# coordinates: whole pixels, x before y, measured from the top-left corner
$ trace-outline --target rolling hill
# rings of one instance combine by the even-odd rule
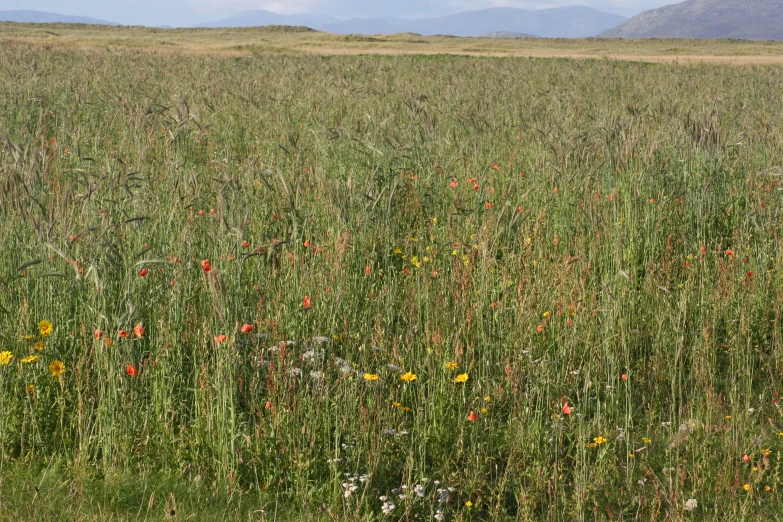
[[[119,25],[113,22],[82,16],[72,16],[55,13],[31,10],[12,10],[8,11],[0,11],[0,21],[4,21],[26,23],[67,23],[86,24],[109,25]]]
[[[604,32],[598,36],[609,38],[725,38],[767,40],[783,40],[783,0],[690,0],[641,13]]]

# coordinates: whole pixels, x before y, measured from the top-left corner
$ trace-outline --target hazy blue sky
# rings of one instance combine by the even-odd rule
[[[586,5],[610,12],[629,16],[644,10],[677,2],[678,0],[429,0],[0,0],[0,10],[15,10],[28,9],[94,17],[123,24],[135,24],[185,26],[226,17],[244,9],[264,9],[282,14],[299,13],[327,13],[341,18],[357,16],[375,16],[413,18],[439,15],[465,10],[504,6],[532,9],[578,4]]]

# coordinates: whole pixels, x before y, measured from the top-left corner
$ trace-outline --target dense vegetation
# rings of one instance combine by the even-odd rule
[[[125,520],[149,511],[172,518],[207,511],[209,502],[224,502],[214,518],[284,518],[468,520],[771,518],[781,509],[783,418],[778,403],[783,373],[780,166],[783,162],[783,67],[688,66],[554,59],[483,59],[459,57],[230,57],[48,50],[9,45],[0,49],[0,377],[0,516],[19,518],[58,504]],[[54,482],[52,501],[35,505],[29,484]],[[175,490],[191,497],[189,512],[175,512]],[[126,486],[94,492],[102,481]]]

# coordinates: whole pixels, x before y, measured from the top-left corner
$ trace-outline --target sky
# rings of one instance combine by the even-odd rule
[[[680,1],[675,0],[444,0],[0,0],[0,10],[38,10],[70,15],[88,16],[126,25],[152,25],[188,26],[227,17],[246,9],[263,9],[282,14],[305,13],[325,13],[339,18],[362,17],[380,17],[421,18],[442,15],[462,11],[504,6],[528,9],[536,9],[578,4],[585,5],[616,14],[631,16],[645,10]]]

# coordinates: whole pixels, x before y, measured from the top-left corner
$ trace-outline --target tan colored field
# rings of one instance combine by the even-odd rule
[[[728,40],[669,40],[547,39],[524,38],[516,39],[429,37],[412,34],[369,36],[331,34],[293,28],[173,29],[160,29],[140,27],[111,27],[62,24],[30,24],[0,23],[0,44],[21,44],[59,48],[121,48],[190,54],[211,53],[240,55],[253,53],[345,55],[366,54],[419,54],[423,55],[446,54],[503,57],[549,57],[592,58],[660,62],[702,62],[725,63],[783,64],[783,42],[734,41]]]

